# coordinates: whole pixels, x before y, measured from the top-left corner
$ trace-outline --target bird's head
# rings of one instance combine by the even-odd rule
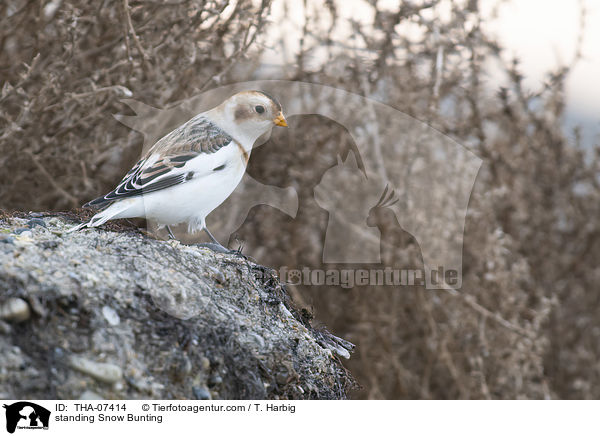
[[[225,122],[228,126],[232,126],[239,134],[253,141],[270,131],[273,126],[287,126],[287,123],[282,112],[281,104],[273,97],[261,91],[243,91],[232,96],[223,102],[220,106],[214,109],[219,111]]]

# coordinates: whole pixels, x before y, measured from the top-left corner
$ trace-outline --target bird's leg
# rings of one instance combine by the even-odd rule
[[[201,243],[195,244],[195,245],[208,248],[216,252],[223,253],[229,253],[232,251],[225,247],[221,244],[219,242],[211,233],[206,227],[202,227],[205,232],[210,238],[212,242],[208,243]]]
[[[167,231],[170,238],[171,239],[175,240],[176,238],[173,233],[169,226],[170,225],[167,225],[165,226]]]
[[[205,227],[203,229],[205,232],[207,234],[214,244],[218,245],[224,248],[219,242],[212,234],[208,229],[209,228]]]

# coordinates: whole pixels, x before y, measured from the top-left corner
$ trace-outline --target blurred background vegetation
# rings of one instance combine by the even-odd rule
[[[436,128],[484,159],[468,210],[463,251],[463,287],[458,293],[420,289],[297,287],[291,290],[298,305],[306,307],[334,333],[357,344],[357,351],[346,364],[362,387],[353,398],[563,398],[600,398],[600,199],[598,142],[582,145],[580,130],[565,129],[566,83],[581,56],[580,50],[546,74],[543,83],[534,89],[527,85],[518,59],[507,61],[501,44],[489,31],[479,1],[419,0],[397,2],[317,0],[292,1],[104,0],[95,2],[63,0],[4,0],[0,5],[0,208],[7,210],[62,210],[74,208],[112,188],[139,157],[144,138],[115,120],[112,114],[132,114],[121,99],[131,97],[155,107],[167,107],[222,84],[261,79],[297,80],[330,85],[380,101]],[[294,169],[295,163],[310,161],[322,149],[347,150],[344,128],[315,115],[296,118],[286,138],[277,137],[254,154],[248,172],[258,180],[281,186],[296,185],[300,197],[309,198],[322,173],[336,162],[317,162],[311,174]],[[315,203],[294,222],[272,222],[259,207],[251,213],[241,234],[264,247],[262,261],[274,263],[282,257],[294,265],[313,265],[322,251],[323,213]],[[412,241],[398,240],[391,255],[415,263]],[[502,79],[500,84],[489,80],[489,64]]]

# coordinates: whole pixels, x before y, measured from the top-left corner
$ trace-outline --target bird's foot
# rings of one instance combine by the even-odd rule
[[[212,234],[207,227],[204,227],[203,230],[208,235],[212,242],[208,243],[199,243],[194,245],[198,246],[205,247],[219,253],[231,254],[234,255],[239,256],[247,260],[246,256],[242,254],[242,250],[243,246],[242,245],[236,250],[230,249],[222,245]]]
[[[198,243],[193,245],[199,247],[208,248],[213,251],[217,253],[228,254],[243,258],[244,260],[248,260],[248,257],[242,253],[241,247],[237,249],[230,249],[219,244],[214,243]]]
[[[214,243],[210,242],[212,243],[199,243],[193,244],[198,247],[208,248],[213,251],[220,253],[229,253],[230,251],[229,249],[219,244]]]
[[[220,253],[237,255],[240,256],[245,257],[241,252],[241,250],[238,250],[230,249],[219,244],[214,243],[210,242],[211,243],[200,243],[194,244],[195,246],[200,247],[208,248],[215,252]]]

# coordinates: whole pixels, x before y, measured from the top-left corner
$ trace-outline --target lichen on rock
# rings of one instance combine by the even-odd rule
[[[241,256],[215,253],[205,248],[150,238],[133,227],[122,226],[65,233],[72,223],[68,215],[46,216],[42,214],[0,215],[0,315],[0,395],[6,398],[71,399],[95,397],[107,399],[146,398],[183,399],[211,399],[344,398],[355,382],[341,364],[338,355],[346,356],[352,345],[322,330],[316,331],[291,303],[285,289],[273,271]]]

